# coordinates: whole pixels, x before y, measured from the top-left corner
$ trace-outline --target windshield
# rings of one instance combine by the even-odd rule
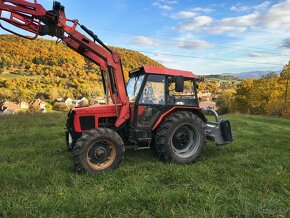
[[[130,78],[127,84],[127,91],[130,103],[131,102],[135,102],[136,98],[138,94],[142,83],[144,78],[144,75],[139,75],[141,76],[135,76]]]

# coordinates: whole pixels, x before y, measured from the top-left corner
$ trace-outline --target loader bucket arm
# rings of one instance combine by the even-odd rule
[[[31,37],[28,37],[24,35],[17,33],[14,31],[7,28],[0,22],[0,27],[5,30],[16,35],[26,38],[30,39],[34,39],[38,37],[39,33],[40,24],[40,20],[36,17],[44,16],[46,15],[46,11],[41,5],[37,4],[36,0],[32,3],[27,1],[7,0],[1,0],[0,3],[0,21],[3,21],[20,29],[24,30],[33,34],[35,36]]]
[[[129,118],[129,101],[127,95],[123,73],[121,60],[118,54],[113,52],[90,30],[83,25],[79,25],[78,20],[70,20],[66,18],[64,7],[60,3],[55,1],[53,5],[53,9],[48,11],[41,5],[37,3],[37,0],[0,0],[0,27],[5,30],[16,35],[32,40],[40,36],[48,35],[57,37],[65,43],[69,47],[99,66],[101,70],[104,80],[104,84],[109,90],[112,101],[116,104],[116,107],[118,118],[115,125],[119,126]],[[16,32],[14,29],[18,29],[32,34],[31,37]],[[88,36],[88,37],[77,30],[78,25]],[[13,29],[5,27],[3,23],[9,24],[9,25],[14,27]],[[117,104],[122,104],[121,110],[119,112],[118,109]]]

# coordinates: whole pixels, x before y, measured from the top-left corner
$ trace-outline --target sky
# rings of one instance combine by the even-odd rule
[[[290,59],[290,0],[275,0],[271,1],[257,0],[229,1],[206,0],[202,1],[192,0],[111,0],[105,1],[85,0],[79,1],[59,0],[65,7],[67,18],[76,19],[96,33],[106,44],[139,51],[169,68],[188,70],[200,75],[228,73],[237,73],[251,71],[262,71],[281,70]],[[39,0],[38,3],[42,4],[47,10],[52,8],[52,0]],[[6,33],[0,29],[0,34]]]

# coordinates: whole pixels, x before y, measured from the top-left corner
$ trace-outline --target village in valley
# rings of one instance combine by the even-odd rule
[[[48,113],[46,112],[57,111],[66,111],[72,108],[76,107],[80,107],[98,104],[105,104],[105,102],[104,98],[94,98],[88,99],[84,97],[80,97],[75,100],[69,97],[65,97],[63,98],[59,98],[55,99],[53,103],[51,104],[46,101],[42,100],[39,98],[33,100],[29,102],[23,101],[16,102],[12,101],[4,100],[0,101],[0,115],[11,115],[19,113],[35,112]]]
[[[66,111],[70,109],[75,107],[79,107],[90,106],[98,104],[106,104],[105,98],[101,97],[93,98],[80,97],[75,99],[68,97],[62,98],[56,98],[51,104],[48,102],[39,98],[33,100],[29,102],[23,101],[17,101],[19,102],[14,101],[4,100],[0,101],[0,115],[11,115],[19,113],[35,112],[39,112],[44,113],[55,111]],[[198,92],[199,99],[201,108],[208,108],[212,109],[217,110],[217,106],[215,101],[217,96],[208,90],[203,90]]]
[[[81,107],[106,104],[105,97],[86,97],[82,96],[75,99],[71,97],[65,96],[67,97],[60,97],[53,99],[44,99],[40,97],[29,101],[18,100],[12,101],[4,99],[5,100],[0,100],[0,115],[11,115],[21,113],[30,113],[34,112],[45,113],[56,111],[68,111],[73,108],[77,107]],[[218,102],[222,95],[224,91],[230,90],[234,90],[236,85],[240,82],[234,79],[222,80],[210,79],[206,79],[206,81],[199,84],[199,89],[197,94],[199,101],[199,106],[204,109],[211,109],[218,110],[219,106]]]

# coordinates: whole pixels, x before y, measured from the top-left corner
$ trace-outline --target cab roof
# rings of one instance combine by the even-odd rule
[[[138,72],[142,72],[150,74],[166,75],[177,76],[182,76],[188,78],[197,78],[197,76],[191,72],[189,71],[178,70],[166,68],[156,67],[148,66],[145,66],[138,68],[130,72],[130,74],[134,74]]]

